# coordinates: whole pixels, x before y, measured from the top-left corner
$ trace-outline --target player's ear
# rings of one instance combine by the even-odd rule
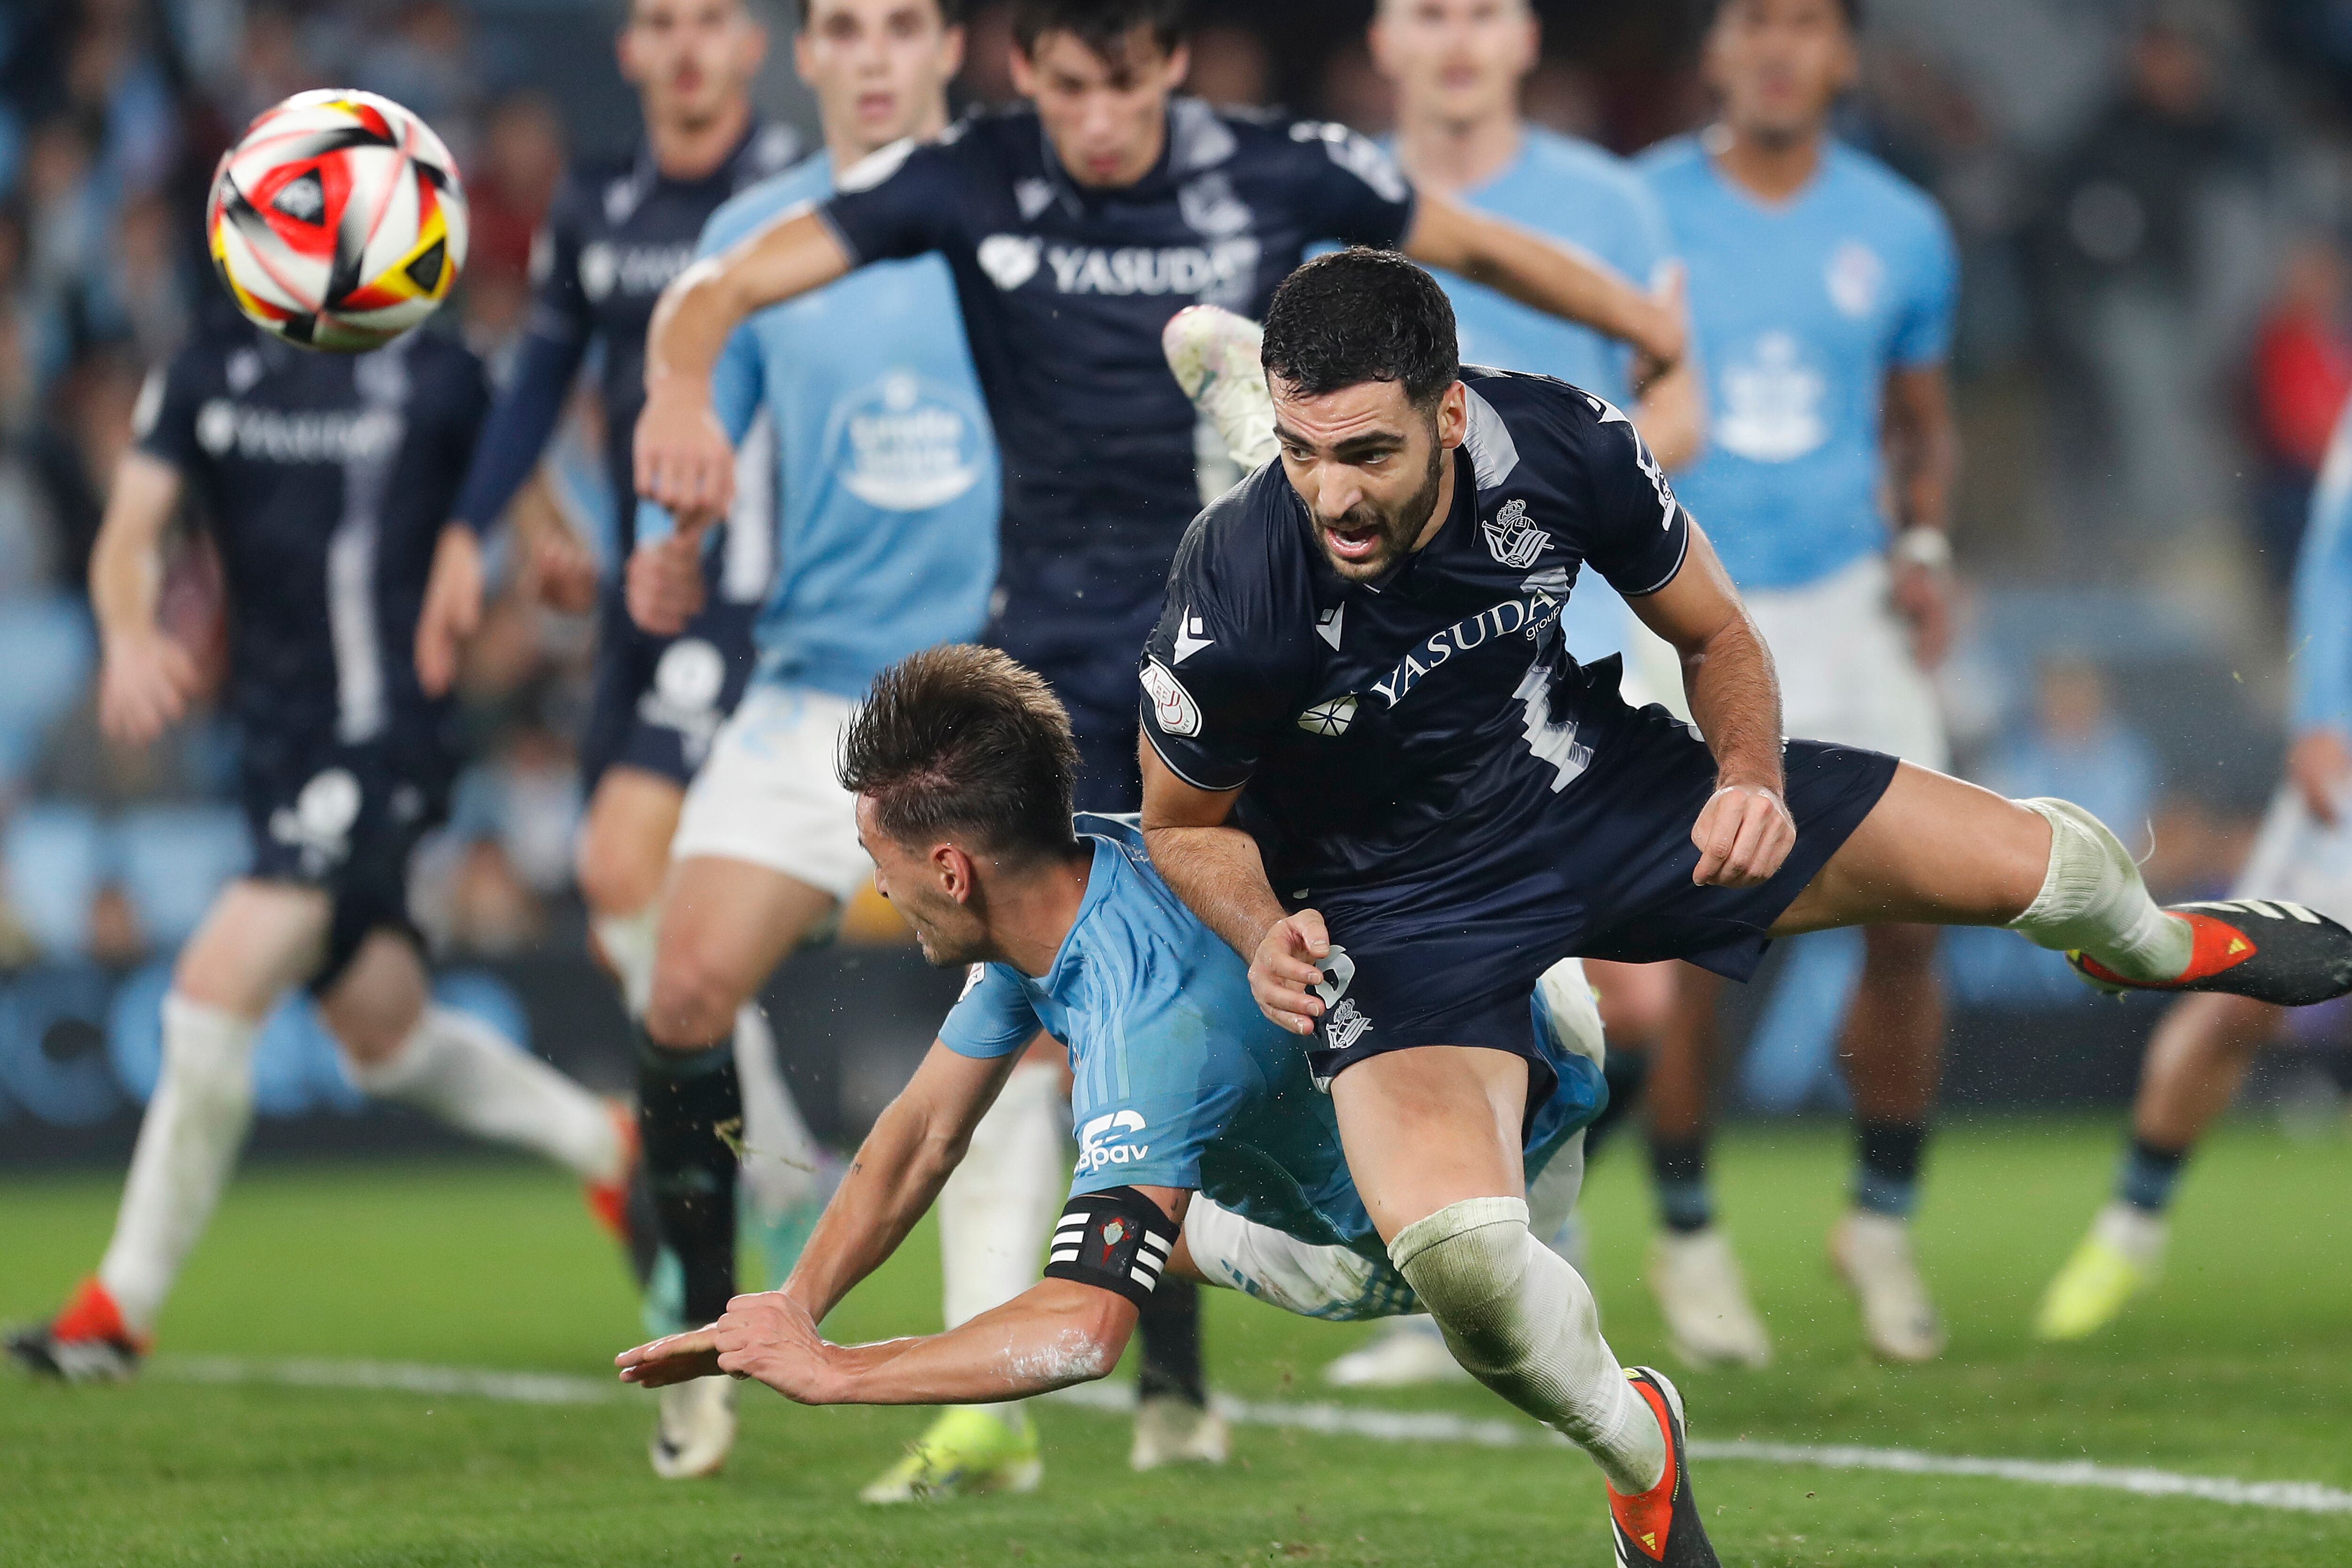
[[[965,26],[961,23],[943,26],[940,50],[944,76],[950,78],[960,74],[964,64],[968,36]]]
[[[1172,93],[1181,88],[1189,73],[1191,59],[1189,43],[1180,39],[1167,56],[1164,67],[1164,79],[1167,90]]]
[[[1465,384],[1458,378],[1449,385],[1439,400],[1436,422],[1438,444],[1441,449],[1449,451],[1458,448],[1466,437],[1467,419],[1467,392]]]
[[[770,41],[767,27],[747,6],[742,16],[744,40],[740,47],[739,55],[740,74],[747,79],[755,78],[763,65]]]
[[[976,893],[972,862],[961,848],[950,842],[942,842],[934,846],[929,856],[929,863],[941,893],[959,904],[968,904]]]

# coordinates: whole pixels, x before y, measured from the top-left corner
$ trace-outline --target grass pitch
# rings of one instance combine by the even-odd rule
[[[122,1388],[60,1388],[0,1376],[0,1563],[32,1565],[616,1563],[916,1565],[1607,1563],[1609,1549],[1598,1474],[1577,1454],[1538,1447],[1494,1449],[1244,1427],[1225,1469],[1131,1476],[1122,1420],[1083,1408],[1044,1406],[1047,1478],[1035,1495],[877,1511],[852,1496],[926,1421],[919,1410],[804,1410],[747,1386],[742,1440],[723,1479],[665,1485],[646,1469],[644,1396],[554,1408],[411,1393],[199,1384],[160,1375]],[[2149,1466],[2192,1475],[2352,1484],[2352,1146],[2291,1145],[2250,1129],[2215,1138],[2186,1183],[2168,1279],[2103,1339],[2061,1351],[2033,1346],[2023,1330],[2035,1296],[2105,1193],[2116,1144],[2112,1126],[2016,1124],[1958,1130],[1938,1142],[1918,1234],[1953,1343],[1937,1365],[1897,1372],[1871,1364],[1821,1249],[1843,1186],[1845,1137],[1832,1130],[1733,1137],[1720,1155],[1719,1191],[1780,1357],[1766,1374],[1678,1374],[1697,1437],[1894,1446],[1937,1454]],[[164,1357],[327,1358],[597,1375],[635,1329],[623,1272],[566,1182],[533,1168],[491,1164],[262,1167],[236,1185],[165,1320]],[[1893,1564],[2352,1563],[2352,1518],[1967,1479],[1717,1461],[1694,1469],[1712,1531],[1727,1563]],[[48,1312],[102,1248],[117,1191],[111,1174],[0,1183],[0,1316],[16,1322]],[[1214,1382],[1253,1400],[1328,1399],[1315,1371],[1367,1331],[1301,1322],[1224,1292],[1210,1292],[1207,1331]],[[1658,1323],[1639,1278],[1647,1202],[1630,1147],[1604,1157],[1588,1186],[1596,1286],[1612,1341],[1627,1362],[1663,1357]],[[926,1231],[834,1317],[836,1336],[866,1337],[936,1327],[936,1249]],[[1475,1387],[1361,1396],[1360,1406],[1520,1418]]]

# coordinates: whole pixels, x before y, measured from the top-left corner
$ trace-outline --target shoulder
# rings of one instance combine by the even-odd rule
[[[1829,155],[1832,175],[1840,181],[1843,198],[1873,217],[1912,237],[1940,238],[1948,229],[1940,204],[1929,193],[1872,154],[1843,141],[1832,141]]]
[[[1220,497],[1197,516],[1180,542],[1175,572],[1181,577],[1242,585],[1253,581],[1270,581],[1304,564],[1304,543],[1297,523],[1298,499],[1278,463],[1270,463]]]
[[[1339,122],[1274,113],[1218,110],[1217,120],[1234,130],[1241,153],[1261,162],[1286,164],[1311,175],[1331,165],[1357,176],[1386,200],[1401,203],[1411,194],[1410,182],[1389,152],[1369,137]]]
[[[719,206],[705,224],[701,240],[706,250],[718,250],[737,242],[798,205],[822,201],[832,190],[833,183],[829,157],[821,151],[789,169],[751,184]]]
[[[579,230],[600,225],[608,191],[618,184],[625,184],[634,177],[635,161],[622,154],[581,158],[567,169],[549,205],[547,221],[550,227]]]
[[[740,188],[748,188],[751,183],[775,176],[803,162],[807,150],[802,133],[787,123],[771,121],[758,124],[736,156],[734,171],[735,184]]]
[[[1642,152],[1633,162],[1633,169],[1652,190],[1660,192],[1690,190],[1705,179],[1707,173],[1705,152],[1696,135],[1691,134],[1668,139]]]
[[[1591,188],[1630,198],[1647,196],[1640,176],[1633,164],[1594,143],[1531,125],[1525,131],[1525,155],[1528,168],[1546,179],[1577,183]]]
[[[1616,411],[1604,399],[1552,376],[1465,365],[1462,376],[1469,396],[1469,418],[1464,441],[1482,491],[1504,481],[1529,447],[1553,442],[1580,445]]]

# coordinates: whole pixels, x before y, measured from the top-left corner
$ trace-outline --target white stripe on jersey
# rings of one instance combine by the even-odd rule
[[[411,340],[403,340],[355,362],[352,378],[365,409],[389,422],[393,438],[380,443],[355,443],[342,465],[343,510],[327,548],[326,574],[329,627],[337,680],[339,741],[353,745],[378,737],[387,727],[389,706],[374,597],[381,511],[406,433],[403,408],[411,387],[405,360]]]
[[[763,404],[738,446],[735,465],[735,499],[725,526],[720,581],[720,596],[730,603],[758,604],[765,601],[774,581],[777,561],[778,492],[775,430],[772,419]]]

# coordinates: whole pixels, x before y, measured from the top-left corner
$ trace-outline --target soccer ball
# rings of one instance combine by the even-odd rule
[[[217,270],[243,315],[272,333],[302,346],[353,353],[380,347],[422,322],[449,295],[465,263],[468,235],[467,208],[455,164],[446,146],[421,119],[383,97],[355,89],[320,89],[299,94],[258,116],[216,167],[206,214],[208,246]]]

